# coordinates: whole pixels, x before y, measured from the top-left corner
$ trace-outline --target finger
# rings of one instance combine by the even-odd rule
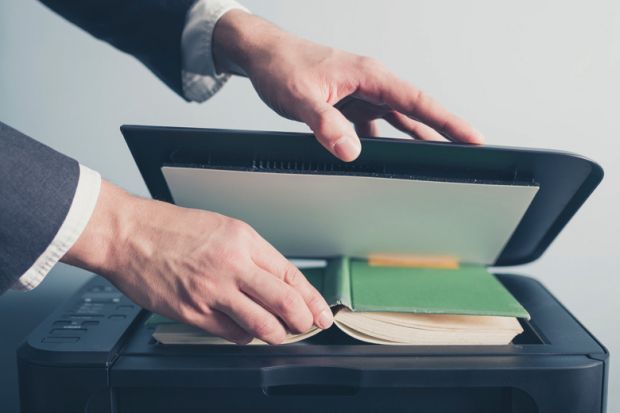
[[[355,160],[359,155],[361,151],[361,144],[350,122],[345,118],[341,112],[332,106],[324,102],[308,102],[300,108],[299,118],[308,125],[322,145],[331,153],[340,159],[347,162]]]
[[[225,294],[226,299],[221,298],[215,305],[217,309],[221,311],[227,315],[249,334],[269,344],[279,344],[283,342],[286,337],[286,330],[279,320],[260,305],[241,292],[237,291],[230,294]]]
[[[386,112],[391,112],[390,108],[385,105],[376,105],[349,95],[334,105],[348,120],[354,124],[355,130],[359,137],[370,136],[378,136],[378,129],[375,119],[383,118]]]
[[[224,313],[214,310],[209,315],[200,317],[195,321],[191,322],[191,324],[212,334],[237,344],[247,344],[252,340],[253,336],[249,334]]]
[[[413,137],[423,140],[432,141],[441,141],[446,143],[447,139],[432,128],[425,124],[414,120],[398,112],[392,111],[384,116],[385,120],[400,131],[407,133]]]
[[[466,122],[448,111],[428,96],[412,85],[374,63],[367,66],[365,81],[360,83],[359,94],[365,98],[387,104],[394,109],[423,122],[440,132],[445,134],[458,141],[478,144],[483,143],[483,136]]]
[[[312,314],[315,325],[322,329],[327,329],[333,324],[333,315],[329,306],[321,294],[310,283],[300,270],[284,257],[270,244],[266,242],[262,246],[258,254],[253,259],[256,265],[273,274],[292,287],[300,294]]]
[[[322,329],[327,329],[333,324],[333,313],[323,297],[310,283],[300,270],[287,260],[285,269],[277,274],[282,274],[284,282],[296,289],[302,296],[306,304],[313,315],[314,322],[316,326]]]
[[[309,331],[313,324],[313,316],[299,292],[272,274],[256,266],[256,271],[254,275],[240,280],[239,289],[260,303],[267,309],[277,316],[288,326],[291,331],[298,333]]]
[[[378,129],[375,121],[362,121],[354,124],[355,130],[359,137],[374,137],[378,136]]]

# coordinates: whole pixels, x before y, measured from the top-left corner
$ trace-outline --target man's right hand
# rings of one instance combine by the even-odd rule
[[[352,161],[360,155],[361,145],[358,135],[375,137],[378,133],[376,120],[383,119],[412,137],[425,140],[444,141],[448,138],[458,142],[477,144],[483,143],[483,136],[466,122],[448,111],[427,95],[394,74],[378,61],[314,43],[285,32],[267,21],[240,10],[230,10],[218,22],[213,35],[213,51],[217,65],[221,70],[233,69],[248,76],[262,100],[281,116],[306,123],[323,146],[335,156],[344,161]]]
[[[183,208],[161,202],[134,197],[104,180],[96,208],[84,232],[61,261],[94,271],[106,277],[135,302],[145,308],[173,319],[195,326],[236,343],[247,343],[254,337],[271,344],[282,343],[288,331],[299,333],[307,331],[314,325],[325,330],[333,323],[332,312],[320,293],[311,285],[300,271],[248,225],[240,221],[211,212]]]

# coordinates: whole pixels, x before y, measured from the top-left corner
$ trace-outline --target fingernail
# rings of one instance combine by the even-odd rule
[[[324,310],[319,314],[317,321],[318,327],[322,329],[326,329],[330,327],[332,325],[333,321],[333,315],[330,309],[329,308]]]
[[[361,151],[361,144],[359,140],[355,137],[347,136],[343,136],[336,141],[334,145],[334,150],[336,154],[341,160],[348,161],[352,161],[356,159],[359,155]]]

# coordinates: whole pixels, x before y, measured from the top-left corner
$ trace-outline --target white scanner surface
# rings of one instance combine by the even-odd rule
[[[450,256],[463,262],[487,264],[493,263],[511,236],[538,191],[538,186],[448,182],[346,175],[326,175],[245,171],[164,166],[162,171],[175,203],[182,206],[210,210],[242,220],[251,225],[283,254],[290,257],[325,257],[343,255],[364,258],[370,254],[410,254],[426,256]]]

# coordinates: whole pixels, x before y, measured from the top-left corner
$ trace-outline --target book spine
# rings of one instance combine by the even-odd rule
[[[340,257],[329,260],[326,269],[323,282],[324,288],[323,294],[327,302],[331,305],[342,305],[352,309],[351,288],[351,283],[348,257]]]

